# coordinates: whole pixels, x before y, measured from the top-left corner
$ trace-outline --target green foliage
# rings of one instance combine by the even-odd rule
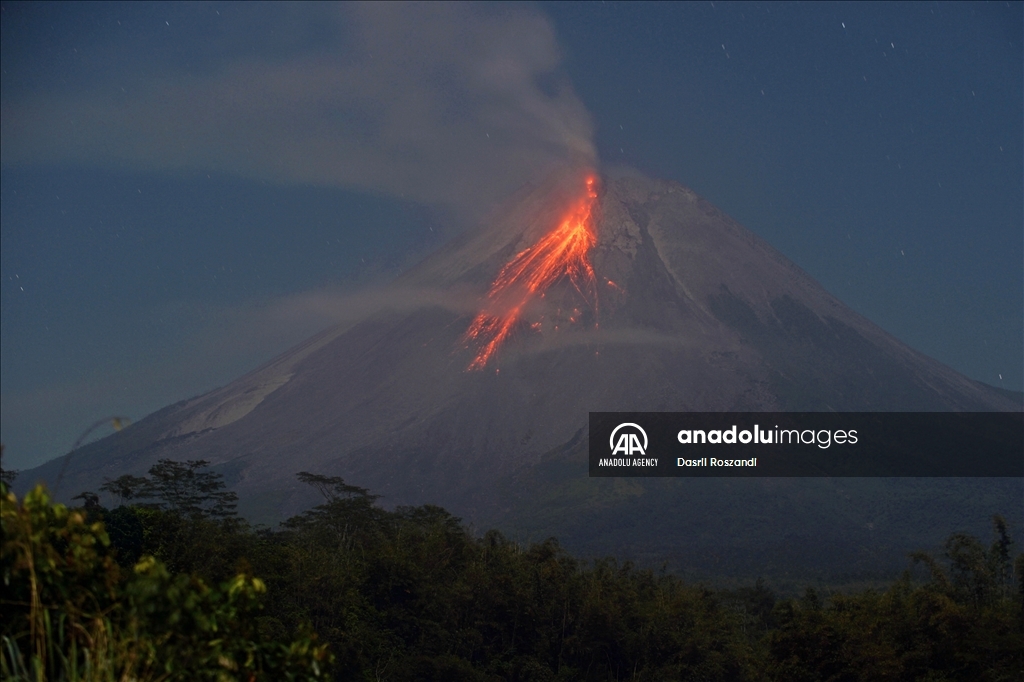
[[[238,559],[244,555],[247,541],[246,523],[234,515],[237,495],[226,490],[222,477],[214,472],[202,471],[208,464],[202,460],[179,462],[164,459],[151,467],[147,477],[124,475],[106,483],[100,488],[132,506],[121,505],[110,512],[97,506],[94,510],[104,521],[121,565],[130,568],[144,555],[152,555],[164,562],[172,573],[201,573],[207,580],[217,583],[233,578],[238,568]]]
[[[341,480],[303,474],[303,481],[323,488],[325,503],[289,521],[281,533],[265,533],[251,555],[272,586],[267,611],[282,632],[309,621],[337,655],[342,679],[591,680],[626,679],[779,680],[1016,680],[1023,668],[1020,600],[1013,589],[1009,559],[1012,542],[1004,521],[997,519],[991,549],[964,534],[950,536],[943,558],[915,555],[931,569],[927,582],[918,585],[908,575],[887,590],[843,595],[808,591],[802,599],[780,601],[762,581],[749,588],[720,593],[610,559],[585,564],[565,553],[554,539],[525,548],[494,531],[476,539],[451,515],[437,507],[378,509],[365,489],[344,487]]]
[[[149,658],[170,680],[187,673],[182,679],[248,679],[262,676],[274,680],[323,679],[323,664],[327,659],[324,647],[315,645],[309,637],[286,644],[263,640],[258,630],[257,617],[261,611],[260,596],[267,590],[261,579],[239,575],[215,589],[207,586],[201,579],[184,574],[172,576],[161,563],[149,556],[135,567],[136,578],[124,588],[134,624],[149,624],[141,634],[149,646]],[[159,631],[153,632],[154,623],[160,623]]]
[[[102,518],[112,546],[116,549],[116,556],[119,563],[122,567],[131,568],[142,558],[145,550],[145,527],[138,511],[130,507],[121,506],[111,511],[105,511]]]
[[[465,679],[576,680],[692,678],[714,680],[753,679],[751,649],[731,612],[720,608],[712,592],[610,560],[589,567],[565,553],[554,539],[525,548],[494,531],[476,539],[455,518],[439,507],[401,507],[390,513],[373,505],[373,495],[335,479],[304,474],[300,478],[324,492],[325,503],[287,522],[281,533],[264,533],[250,560],[266,575],[271,596],[266,609],[282,632],[308,621],[337,656],[341,679]]]
[[[17,679],[284,679],[323,679],[329,658],[336,680],[820,680],[1019,680],[1024,669],[1024,554],[1011,561],[1013,544],[1006,522],[996,517],[991,546],[965,534],[951,534],[940,557],[914,553],[914,570],[886,589],[840,594],[809,589],[800,599],[780,599],[764,582],[731,591],[715,591],[611,558],[587,563],[568,555],[554,539],[524,547],[495,531],[476,538],[451,514],[435,506],[379,508],[374,494],[337,478],[302,472],[298,478],[321,492],[323,503],[287,521],[279,530],[254,529],[235,518],[214,515],[203,496],[223,489],[213,474],[191,499],[175,487],[158,490],[122,476],[105,489],[137,504],[107,511],[89,494],[81,497],[85,507],[71,510],[50,503],[38,489],[19,506],[10,496],[4,507],[4,577],[15,617],[3,621],[4,673]],[[201,461],[158,470],[145,480],[195,481]],[[254,565],[263,581],[249,576]]]
[[[1009,548],[1012,544],[1004,520],[994,517],[996,539],[988,550],[975,538],[960,533],[949,536],[943,561],[919,552],[913,555],[914,562],[924,564],[930,574],[927,584],[913,585],[909,573],[886,591],[834,596],[825,606],[815,597],[781,603],[774,613],[779,625],[767,635],[770,679],[799,680],[1017,680],[1024,671],[1024,622],[1019,618],[1020,598],[1012,594]]]
[[[88,640],[105,640],[106,629],[95,622],[104,620],[117,606],[118,567],[108,551],[109,540],[100,523],[87,523],[84,513],[51,503],[45,491],[38,487],[28,493],[21,505],[5,487],[0,509],[2,515],[3,543],[0,561],[4,585],[4,617],[0,631],[4,638],[4,673],[8,672],[8,652],[19,651],[30,664],[19,666],[31,672],[33,679],[56,679],[55,671],[72,651],[72,666],[86,665],[73,654],[87,647]]]
[[[162,563],[151,557],[145,557],[125,576],[113,556],[103,522],[89,522],[83,512],[52,503],[43,488],[37,486],[20,502],[5,489],[2,502],[3,546],[0,562],[4,583],[1,662],[5,679],[41,680],[246,680],[326,680],[329,657],[325,648],[306,635],[284,644],[262,636],[258,626],[265,586],[261,580],[241,574],[217,587],[209,587],[202,579],[184,574],[173,576]]]

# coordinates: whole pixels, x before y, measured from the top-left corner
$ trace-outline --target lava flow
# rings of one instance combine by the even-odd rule
[[[597,241],[590,216],[597,196],[595,185],[597,179],[592,175],[587,177],[585,195],[576,202],[557,227],[532,246],[518,253],[500,272],[489,290],[487,307],[474,318],[464,337],[465,342],[483,343],[468,370],[483,369],[511,333],[523,314],[528,303],[537,296],[543,296],[545,291],[563,277],[568,277],[579,293],[595,308],[597,303],[595,275],[587,254]]]

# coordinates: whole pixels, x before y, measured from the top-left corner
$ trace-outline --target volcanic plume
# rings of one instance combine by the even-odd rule
[[[766,573],[786,571],[792,556],[854,568],[903,565],[906,551],[939,541],[950,529],[1000,511],[1019,524],[1019,481],[984,481],[985,495],[973,496],[964,481],[931,481],[926,490],[888,479],[602,480],[587,478],[587,420],[590,411],[1020,411],[1020,402],[916,352],[842,304],[794,264],[685,186],[632,175],[601,178],[570,173],[508,200],[480,230],[464,234],[399,278],[396,288],[441,292],[419,308],[378,312],[357,323],[329,329],[225,387],[166,408],[77,453],[63,481],[66,491],[97,490],[104,477],[143,473],[159,458],[211,460],[255,517],[267,522],[297,512],[313,501],[293,476],[303,470],[335,475],[380,494],[387,505],[435,503],[483,528],[493,525],[534,536],[556,535],[580,551],[646,557],[705,572],[721,570],[720,561]],[[54,478],[60,463],[51,463],[23,476]],[[821,537],[844,538],[830,546]]]

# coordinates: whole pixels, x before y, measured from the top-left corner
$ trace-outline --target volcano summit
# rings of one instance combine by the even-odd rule
[[[223,388],[160,410],[121,432],[76,451],[64,478],[63,491],[97,490],[104,477],[143,473],[160,458],[209,460],[249,506],[250,515],[267,520],[296,512],[310,502],[294,475],[301,470],[333,475],[382,495],[386,505],[437,503],[479,526],[492,525],[533,536],[556,534],[577,550],[670,560],[693,571],[712,571],[727,563],[739,571],[790,572],[814,541],[816,561],[867,570],[903,564],[906,550],[929,545],[964,523],[984,526],[993,511],[1017,521],[1020,481],[781,480],[588,480],[586,424],[589,412],[646,411],[1017,411],[1022,405],[1012,396],[959,374],[910,348],[845,306],[784,256],[683,185],[631,175],[587,182],[582,174],[572,174],[514,198],[485,229],[464,234],[395,281],[396,292],[429,292],[423,305],[381,311],[356,323],[329,329]],[[53,481],[61,461],[55,460],[22,476]]]

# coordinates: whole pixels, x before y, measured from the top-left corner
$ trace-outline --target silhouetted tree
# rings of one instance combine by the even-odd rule
[[[149,469],[149,477],[140,477],[125,475],[106,482],[100,489],[118,496],[122,503],[134,500],[146,500],[140,506],[176,513],[181,515],[220,518],[230,517],[235,514],[237,495],[233,492],[227,491],[221,474],[200,470],[208,466],[209,462],[202,460],[191,460],[180,462],[168,459],[162,459]]]
[[[3,463],[3,445],[0,443],[0,481],[9,486],[12,484],[19,474],[19,470],[8,469]]]
[[[149,480],[144,477],[133,476],[129,474],[125,474],[113,480],[105,479],[105,483],[100,488],[101,491],[108,492],[117,497],[120,505],[126,504],[136,498],[145,497],[148,490]]]
[[[345,483],[341,477],[330,477],[303,471],[296,474],[300,482],[310,485],[320,492],[328,503],[340,500],[355,498],[367,499],[372,502],[380,497],[376,495],[371,495],[367,489]]]
[[[222,518],[234,515],[238,496],[234,492],[226,491],[222,475],[214,472],[198,471],[210,464],[204,460],[189,460],[183,463],[161,458],[149,471],[150,477],[150,486],[147,490],[147,496],[159,500],[157,507],[185,515]]]

